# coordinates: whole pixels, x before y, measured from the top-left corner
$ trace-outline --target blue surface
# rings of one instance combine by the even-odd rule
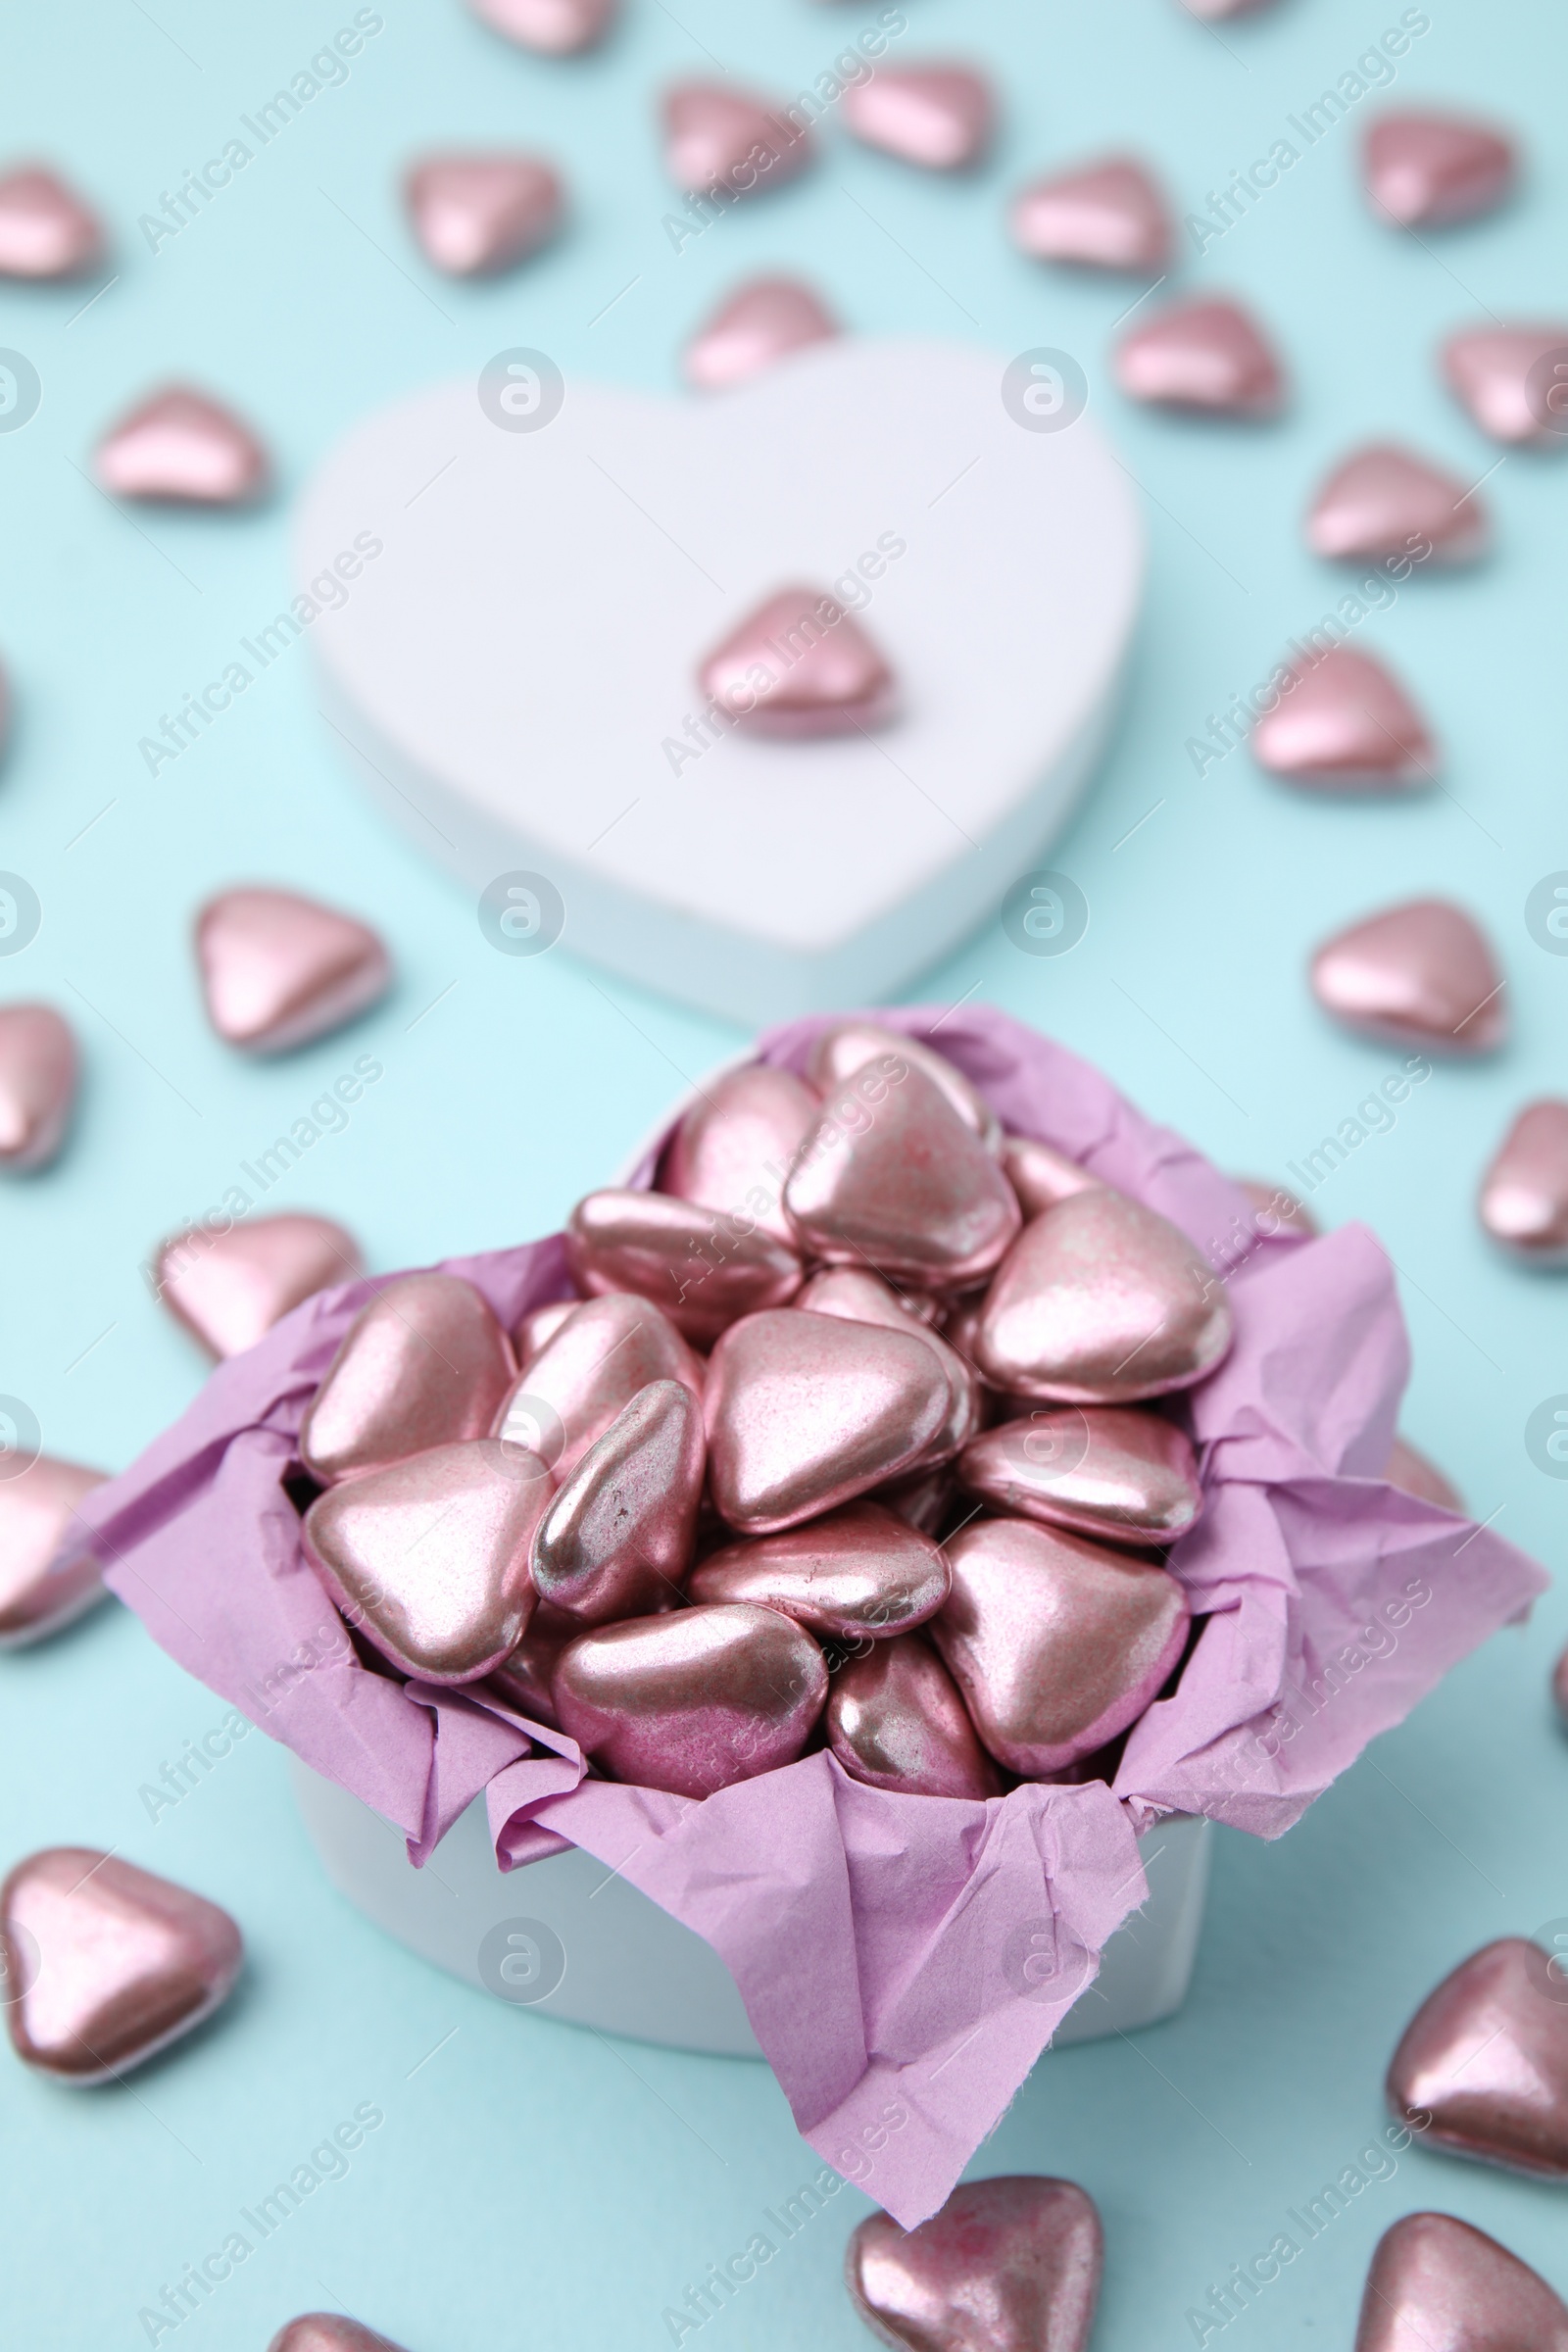
[[[1568,969],[1526,935],[1526,892],[1567,861],[1560,589],[1568,474],[1550,459],[1511,455],[1489,481],[1498,548],[1477,571],[1414,580],[1359,635],[1412,682],[1449,749],[1446,791],[1399,807],[1327,807],[1265,785],[1241,751],[1197,778],[1183,743],[1342,592],[1301,549],[1297,519],[1325,463],[1369,433],[1405,435],[1474,480],[1499,458],[1441,392],[1431,359],[1441,333],[1486,315],[1550,315],[1567,225],[1557,107],[1568,39],[1556,10],[1434,6],[1392,93],[1484,106],[1519,128],[1531,159],[1522,198],[1494,220],[1417,245],[1373,223],[1355,186],[1353,121],[1331,133],[1183,279],[1250,297],[1287,350],[1298,392],[1288,421],[1259,431],[1186,427],[1127,409],[1105,381],[1109,331],[1130,291],[1037,271],[1002,235],[1002,196],[1029,170],[1128,143],[1193,207],[1399,18],[1396,1],[1301,0],[1211,34],[1167,0],[1079,10],[1060,0],[911,0],[900,56],[965,51],[997,68],[1008,115],[995,162],[971,186],[929,182],[832,137],[816,173],[671,253],[652,104],[661,82],[722,63],[767,89],[796,90],[864,19],[799,0],[628,0],[625,31],[594,62],[555,68],[506,49],[449,0],[383,0],[384,31],[180,236],[150,253],[135,220],[354,16],[351,6],[219,10],[195,0],[64,0],[6,12],[6,148],[58,160],[115,223],[119,281],[78,318],[87,289],[0,292],[0,336],[40,369],[42,410],[0,445],[0,638],[21,712],[0,794],[0,862],[34,883],[45,920],[0,993],[53,998],[78,1022],[88,1069],[76,1136],[52,1174],[5,1189],[1,1388],[29,1401],[51,1450],[121,1466],[194,1395],[202,1369],[143,1284],[144,1255],[368,1049],[387,1074],[273,1199],[342,1215],[383,1268],[545,1232],[736,1034],[571,963],[493,955],[465,896],[379,825],[338,764],[297,649],[155,783],[135,746],[286,594],[284,506],[248,519],[122,517],[82,474],[94,434],[151,381],[185,371],[235,399],[268,433],[290,492],[339,433],[377,402],[528,341],[576,370],[671,389],[679,340],[730,281],[767,264],[808,269],[856,326],[1070,348],[1149,502],[1152,587],[1123,728],[1096,791],[1055,857],[1091,901],[1089,936],[1060,961],[1030,960],[992,928],[931,976],[921,995],[989,998],[1063,1037],[1226,1165],[1275,1178],[1349,1113],[1393,1059],[1332,1032],[1302,983],[1308,947],[1357,911],[1436,888],[1484,916],[1509,971],[1515,1042],[1479,1069],[1444,1069],[1320,1189],[1323,1220],[1370,1219],[1400,1265],[1417,1364],[1405,1422],[1502,1531],[1555,1565],[1564,1494],[1525,1455],[1524,1422],[1565,1377],[1560,1286],[1489,1256],[1470,1208],[1478,1173],[1516,1105],[1561,1084]],[[763,2069],[615,2045],[489,2005],[385,1943],[327,1890],[291,1808],[280,1752],[256,1736],[155,1825],[137,1791],[225,1711],[114,1608],[45,1650],[5,1662],[0,1856],[62,1840],[109,1844],[229,1904],[252,1951],[245,1992],[206,2035],[121,2088],[72,2097],[0,2063],[7,2166],[0,2241],[6,2341],[95,2352],[147,2341],[137,2311],[365,2101],[386,2122],[171,2340],[243,2350],[300,2308],[341,2301],[416,2352],[668,2343],[661,2312],[814,2169]],[[1047,2058],[974,2169],[1062,2171],[1100,2201],[1109,2248],[1097,2352],[1194,2342],[1183,2315],[1371,2138],[1386,2056],[1416,1999],[1476,1943],[1562,1916],[1568,1755],[1549,1723],[1544,1678],[1568,1627],[1555,1592],[1529,1630],[1496,1639],[1273,1849],[1226,1835],[1191,2004],[1164,2029]],[[396,943],[398,992],[356,1031],[260,1070],[223,1052],[203,1026],[186,944],[190,912],[210,889],[254,876],[303,885],[366,911]],[[1348,2342],[1370,2246],[1399,2212],[1435,2203],[1488,2228],[1568,2289],[1560,2193],[1415,2151],[1369,2187],[1229,2334],[1274,2345]],[[560,247],[499,286],[455,288],[423,268],[399,219],[397,171],[421,143],[536,143],[569,173],[575,219]],[[863,2201],[848,2188],[707,2329],[735,2348],[862,2344],[838,2281],[841,2242]]]

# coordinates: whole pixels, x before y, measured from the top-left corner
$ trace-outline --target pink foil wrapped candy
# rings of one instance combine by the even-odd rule
[[[1196,1638],[1177,1684],[1128,1734],[1111,1783],[1022,1784],[987,1803],[871,1788],[820,1749],[695,1802],[584,1775],[580,1747],[545,1725],[539,1743],[474,1683],[459,1693],[368,1671],[340,1633],[303,1548],[298,1511],[281,1486],[312,1393],[372,1286],[353,1281],[305,1304],[247,1355],[219,1368],[187,1413],[133,1465],[79,1504],[81,1549],[103,1536],[108,1580],[178,1661],[402,1830],[417,1862],[480,1793],[508,1866],[567,1841],[594,1855],[709,1940],[729,1965],[799,2125],[825,2160],[859,2178],[906,2229],[940,2208],[1144,1890],[1135,1837],[1165,1812],[1197,1812],[1272,1838],[1485,1637],[1525,1610],[1546,1579],[1497,1535],[1384,1481],[1409,1361],[1391,1265],[1355,1223],[1311,1241],[1256,1238],[1241,1191],[1176,1136],[1144,1118],[1099,1070],[1000,1012],[972,1004],[869,1015],[950,1055],[1012,1134],[1032,1137],[1169,1220],[1227,1272],[1236,1336],[1227,1358],[1184,1396],[1181,1411],[1203,1465],[1204,1512],[1169,1557],[1194,1612]],[[445,1267],[476,1285],[507,1330],[566,1288],[564,1241],[556,1237]],[[1004,1963],[1009,1936],[1042,1918],[1053,1922],[1059,1981],[1021,2000]],[[810,1018],[764,1036],[759,1057],[800,1075],[827,1022]],[[315,1663],[278,1690],[275,1666],[306,1644]],[[909,2120],[896,2133],[880,2119],[895,2098]],[[1324,1676],[1351,1653],[1361,1670]]]
[[[1367,192],[1374,209],[1399,227],[1415,228],[1451,225],[1495,208],[1511,192],[1517,172],[1513,143],[1489,125],[1463,117],[1425,112],[1390,112],[1369,125],[1363,145],[1363,167]]]
[[[328,906],[290,892],[255,886],[230,889],[208,902],[197,919],[195,944],[209,1020],[223,1042],[258,1054],[283,1053],[334,1031],[378,1001],[391,984],[392,964],[383,942],[368,926]]]
[[[0,1006],[0,1170],[28,1172],[48,1165],[63,1147],[75,1098],[78,1075],[78,1057],[74,1034],[64,1016],[47,1004],[12,1004]]]
[[[679,1381],[664,1378],[642,1389],[583,1456],[550,1502],[533,1538],[531,1576],[539,1598],[586,1625],[652,1612],[676,1597],[691,1559],[706,1458],[701,1404]]]
[[[1559,1954],[1520,1936],[1508,1936],[1489,1944],[1466,1959],[1427,1997],[1407,2027],[1390,2065],[1386,2088],[1391,2110],[1401,2123],[1422,2117],[1423,2144],[1513,2171],[1559,2180],[1568,2179],[1568,2007]]]
[[[1434,783],[1442,759],[1423,715],[1395,676],[1377,660],[1346,645],[1335,645],[1308,663],[1292,665],[1289,684],[1273,708],[1258,718],[1250,739],[1252,755],[1263,768],[1299,787],[1335,792],[1392,791]]]
[[[869,634],[836,599],[811,585],[792,585],[768,597],[703,660],[697,676],[701,694],[753,733],[792,740],[855,733],[883,724],[892,715],[895,699],[894,674]]]
[[[1013,244],[1032,258],[1100,269],[1155,275],[1166,267],[1173,241],[1169,213],[1160,190],[1145,168],[1133,158],[1116,157],[1038,180],[1018,193],[1009,209]]]
[[[1319,487],[1305,520],[1308,548],[1322,557],[1355,563],[1407,563],[1425,549],[1422,559],[1447,564],[1468,563],[1484,553],[1491,536],[1490,514],[1478,495],[1459,478],[1395,444],[1374,443],[1360,447],[1341,462]]]
[[[116,2079],[191,2031],[222,2004],[238,1977],[243,1955],[239,1931],[227,1913],[199,1895],[112,1855],[73,1846],[41,1850],[17,1865],[0,1887],[0,1949],[7,1987],[16,1987],[5,2008],[15,2051],[29,2067],[72,2085],[88,2086]]]
[[[300,1459],[323,1485],[384,1467],[438,1445],[488,1436],[515,1369],[507,1339],[484,1298],[470,1285],[442,1274],[421,1274],[390,1281],[357,1319],[328,1370],[300,1429]]]
[[[746,1218],[642,1191],[607,1190],[587,1195],[572,1210],[566,1238],[568,1263],[578,1286],[591,1296],[629,1291],[652,1300],[690,1342],[708,1347],[739,1317],[784,1303],[799,1287],[803,1269],[797,1251]]]
[[[764,100],[725,84],[689,82],[671,89],[664,99],[665,166],[674,185],[696,196],[721,188],[734,197],[782,185],[813,161],[815,149],[808,128],[793,122],[786,110],[773,111]]]
[[[103,237],[98,220],[67,184],[44,166],[31,165],[14,168],[0,176],[0,277],[26,280],[49,280],[77,276],[92,269],[102,259]]]
[[[664,1153],[659,1176],[659,1190],[702,1206],[749,1217],[791,1248],[794,1234],[783,1208],[783,1192],[794,1157],[817,1114],[816,1091],[789,1073],[750,1064],[724,1074],[707,1087],[682,1118]]]
[[[864,1638],[884,1640],[914,1629],[932,1617],[948,1598],[952,1575],[937,1544],[873,1501],[847,1504],[800,1527],[712,1551],[692,1573],[686,1591],[695,1603],[751,1602],[781,1611],[821,1637],[853,1642]]]
[[[58,1632],[106,1596],[98,1563],[89,1552],[62,1559],[78,1503],[104,1480],[105,1473],[42,1455],[0,1483],[0,1649],[22,1647]]]
[[[494,30],[522,47],[550,56],[573,55],[597,45],[615,19],[619,0],[467,0],[474,14]]]
[[[520,153],[464,154],[430,156],[408,172],[404,198],[416,237],[432,265],[453,275],[491,275],[511,269],[546,244],[558,231],[563,212],[563,192],[557,172],[539,159]]]
[[[1568,323],[1480,327],[1453,335],[1444,345],[1441,357],[1444,379],[1483,431],[1503,445],[1551,449],[1563,447],[1568,433]]]
[[[1201,1487],[1192,1446],[1182,1430],[1161,1415],[1134,1408],[1073,1406],[1052,1409],[1038,1406],[1024,1418],[1006,1421],[972,1439],[957,1463],[957,1481],[965,1492],[1001,1511],[1126,1545],[1164,1547],[1192,1531],[1201,1510]]]
[[[761,276],[735,289],[694,334],[683,355],[685,380],[702,391],[727,388],[766,370],[793,352],[839,335],[839,322],[811,288],[797,279]]]
[[[963,66],[925,65],[906,68],[883,67],[863,80],[852,80],[843,91],[841,102],[846,125],[861,141],[910,164],[932,171],[956,171],[970,168],[981,159],[994,128],[995,105],[990,86],[982,75]]]
[[[493,1432],[503,1443],[542,1456],[559,1482],[565,1482],[584,1453],[649,1383],[669,1379],[682,1383],[700,1402],[704,1384],[704,1367],[669,1317],[648,1299],[632,1294],[616,1293],[573,1303],[532,1354],[498,1411]]]
[[[1192,412],[1256,419],[1274,416],[1283,405],[1286,384],[1280,362],[1250,316],[1237,304],[1210,297],[1175,305],[1129,329],[1115,351],[1115,378],[1126,395],[1145,402]]]
[[[1353,2352],[1568,2352],[1568,2308],[1541,2276],[1492,2237],[1455,2217],[1435,2211],[1404,2215],[1387,2230],[1377,2246],[1366,2282]]]
[[[401,2348],[383,2336],[346,2316],[324,2313],[307,2313],[292,2320],[271,2338],[266,2352],[401,2352]]]
[[[314,1214],[290,1213],[232,1222],[225,1227],[205,1224],[176,1233],[161,1246],[156,1255],[157,1297],[210,1354],[220,1359],[245,1351],[303,1299],[361,1272],[359,1245],[341,1225]]]
[[[823,1721],[833,1754],[853,1778],[870,1786],[904,1792],[981,1799],[1003,1794],[1003,1777],[980,1743],[956,1684],[928,1642],[919,1634],[898,1634],[849,1657],[832,1676]]]
[[[1483,1178],[1479,1202],[1480,1220],[1490,1237],[1525,1262],[1551,1268],[1568,1264],[1568,1102],[1549,1098],[1531,1103],[1518,1113]]]
[[[851,2297],[862,2321],[897,2352],[1087,2352],[1101,2281],[1104,2240],[1098,2211],[1086,2192],[1070,2181],[1025,2175],[964,2182],[932,2218],[907,2236],[882,2212],[858,2226],[847,2252],[846,2275]]]
[[[1444,901],[1425,900],[1391,907],[1344,930],[1317,950],[1309,966],[1312,991],[1322,1007],[1352,1028],[1391,1044],[1423,1045],[1446,1055],[1478,1055],[1497,1049],[1507,1033],[1505,985],[1484,933],[1464,910]]]
[[[228,408],[187,387],[174,385],[155,394],[117,422],[100,441],[94,456],[98,483],[116,497],[196,507],[232,506],[260,499],[269,486],[270,468],[266,450],[249,428]]]

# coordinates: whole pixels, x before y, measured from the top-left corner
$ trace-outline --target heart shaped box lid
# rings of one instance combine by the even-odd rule
[[[1173,1694],[1152,1706],[1129,1738],[1113,1787],[1024,1784],[989,1802],[897,1794],[853,1782],[826,1751],[694,1802],[587,1777],[573,1742],[460,1690],[398,1681],[363,1667],[303,1553],[298,1513],[281,1486],[314,1389],[376,1280],[351,1282],[307,1300],[248,1352],[220,1365],[180,1421],[78,1507],[77,1553],[103,1539],[107,1581],[174,1658],[298,1754],[401,1828],[419,1863],[481,1790],[503,1869],[573,1844],[594,1854],[710,1942],[728,1966],[804,2135],[909,2229],[936,2210],[1098,1967],[1100,1951],[1146,1891],[1135,1837],[1166,1812],[1199,1813],[1271,1838],[1490,1633],[1521,1616],[1549,1580],[1498,1536],[1383,1480],[1409,1360],[1390,1261],[1364,1227],[1260,1241],[1238,1188],[1172,1133],[1149,1123],[1093,1066],[994,1009],[884,1011],[882,1022],[936,1044],[983,1091],[1009,1131],[1040,1138],[1172,1219],[1227,1274],[1237,1332],[1231,1355],[1186,1398],[1206,1491],[1203,1519],[1170,1555],[1202,1628]],[[561,1237],[445,1264],[480,1289],[505,1323],[570,1290]],[[800,1070],[822,1023],[812,1019],[763,1037],[760,1058]]]
[[[480,892],[501,874],[542,873],[564,902],[564,945],[644,984],[749,1022],[887,995],[974,928],[1067,818],[1107,730],[1143,586],[1144,531],[1128,476],[1088,414],[1054,430],[1026,429],[1004,399],[1004,362],[952,342],[845,339],[816,345],[728,394],[666,399],[573,379],[539,430],[502,430],[470,378],[422,392],[369,417],[328,457],[303,495],[296,520],[296,577],[308,606],[325,714],[368,787],[416,843]],[[893,665],[901,711],[884,727],[802,743],[725,732],[701,751],[699,662],[772,592],[798,581],[838,595]]]

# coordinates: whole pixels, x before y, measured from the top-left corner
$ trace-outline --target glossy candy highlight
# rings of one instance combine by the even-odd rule
[[[189,1228],[166,1240],[156,1254],[156,1295],[214,1358],[223,1359],[251,1348],[288,1312],[318,1292],[357,1278],[363,1270],[359,1245],[335,1222],[316,1215],[295,1213]]]
[[[382,998],[391,983],[392,965],[383,941],[366,924],[296,893],[249,885],[223,892],[207,903],[196,921],[196,949],[208,1017],[224,1043],[258,1054],[284,1053],[336,1030]]]
[[[1104,2241],[1096,2206],[1075,2183],[1031,2175],[960,2182],[938,2213],[906,2233],[881,2211],[860,2222],[851,2236],[845,2264],[849,2293],[862,2321],[896,2352],[1087,2352],[1100,2286]]]
[[[22,1173],[42,1169],[58,1155],[69,1128],[78,1082],[78,1056],[74,1033],[65,1018],[50,1005],[13,1002],[0,1007],[0,1170]]]
[[[505,1334],[482,1295],[465,1280],[438,1272],[423,1272],[390,1281],[361,1311],[339,1347],[300,1426],[300,1455],[308,1469],[325,1485],[386,1467],[435,1446],[487,1436],[514,1376],[513,1355]]]
[[[1386,2087],[1391,2110],[1401,2124],[1422,2117],[1422,2144],[1514,2171],[1555,2180],[1568,2179],[1568,1984],[1560,1957],[1522,1937],[1508,1936],[1488,1944],[1460,1964],[1425,2000],[1405,2030],[1389,2069]]]
[[[1480,1055],[1500,1046],[1508,1028],[1504,983],[1485,935],[1466,911],[1446,902],[1423,899],[1389,908],[1343,930],[1317,950],[1309,966],[1312,992],[1323,1008],[1354,1030],[1396,1045],[1420,1045],[1446,1055]]]

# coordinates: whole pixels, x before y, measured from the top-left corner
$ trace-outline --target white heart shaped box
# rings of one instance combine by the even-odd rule
[[[988,915],[1067,817],[1106,734],[1141,596],[1144,532],[1126,473],[1087,414],[1058,431],[1025,430],[1003,404],[1004,362],[975,348],[935,341],[846,339],[816,346],[730,393],[666,401],[573,379],[559,414],[538,431],[500,429],[467,379],[420,393],[368,419],[330,455],[302,497],[295,535],[299,585],[332,577],[312,629],[327,716],[389,814],[477,892],[505,872],[543,872],[565,903],[564,945],[632,979],[748,1024],[889,996]],[[798,582],[831,591],[849,575],[858,615],[897,671],[902,713],[876,732],[792,743],[728,731],[700,750],[698,663],[773,590]],[[368,534],[383,551],[361,565],[352,551]]]

